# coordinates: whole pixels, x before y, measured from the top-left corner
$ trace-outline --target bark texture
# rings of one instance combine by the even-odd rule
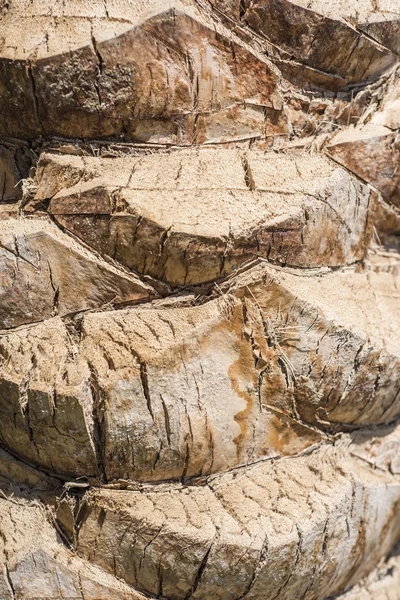
[[[400,63],[400,7],[396,0],[241,0],[0,0],[0,600],[45,600],[400,600]]]

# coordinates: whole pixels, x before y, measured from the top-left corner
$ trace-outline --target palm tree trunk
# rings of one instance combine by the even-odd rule
[[[72,599],[91,600],[400,600],[400,483],[400,101],[399,56],[400,8],[384,0],[330,3],[314,0],[104,0],[93,1],[0,0],[0,600]]]

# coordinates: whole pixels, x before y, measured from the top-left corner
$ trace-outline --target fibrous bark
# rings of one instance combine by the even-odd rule
[[[0,3],[0,599],[167,600],[398,600],[400,596],[400,523],[400,284],[399,55],[400,9],[393,0],[349,0],[328,4],[319,0],[93,0],[11,0]]]

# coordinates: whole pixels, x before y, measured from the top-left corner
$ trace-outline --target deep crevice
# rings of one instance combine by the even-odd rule
[[[90,387],[92,394],[92,411],[93,433],[93,442],[100,478],[103,483],[107,483],[104,455],[104,438],[102,412],[103,402],[101,396],[101,392],[97,372],[92,364],[88,363],[90,374]]]

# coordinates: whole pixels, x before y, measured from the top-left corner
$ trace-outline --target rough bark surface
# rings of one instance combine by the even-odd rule
[[[0,0],[0,600],[335,600],[400,600],[400,132],[400,6],[396,0],[213,0]]]

